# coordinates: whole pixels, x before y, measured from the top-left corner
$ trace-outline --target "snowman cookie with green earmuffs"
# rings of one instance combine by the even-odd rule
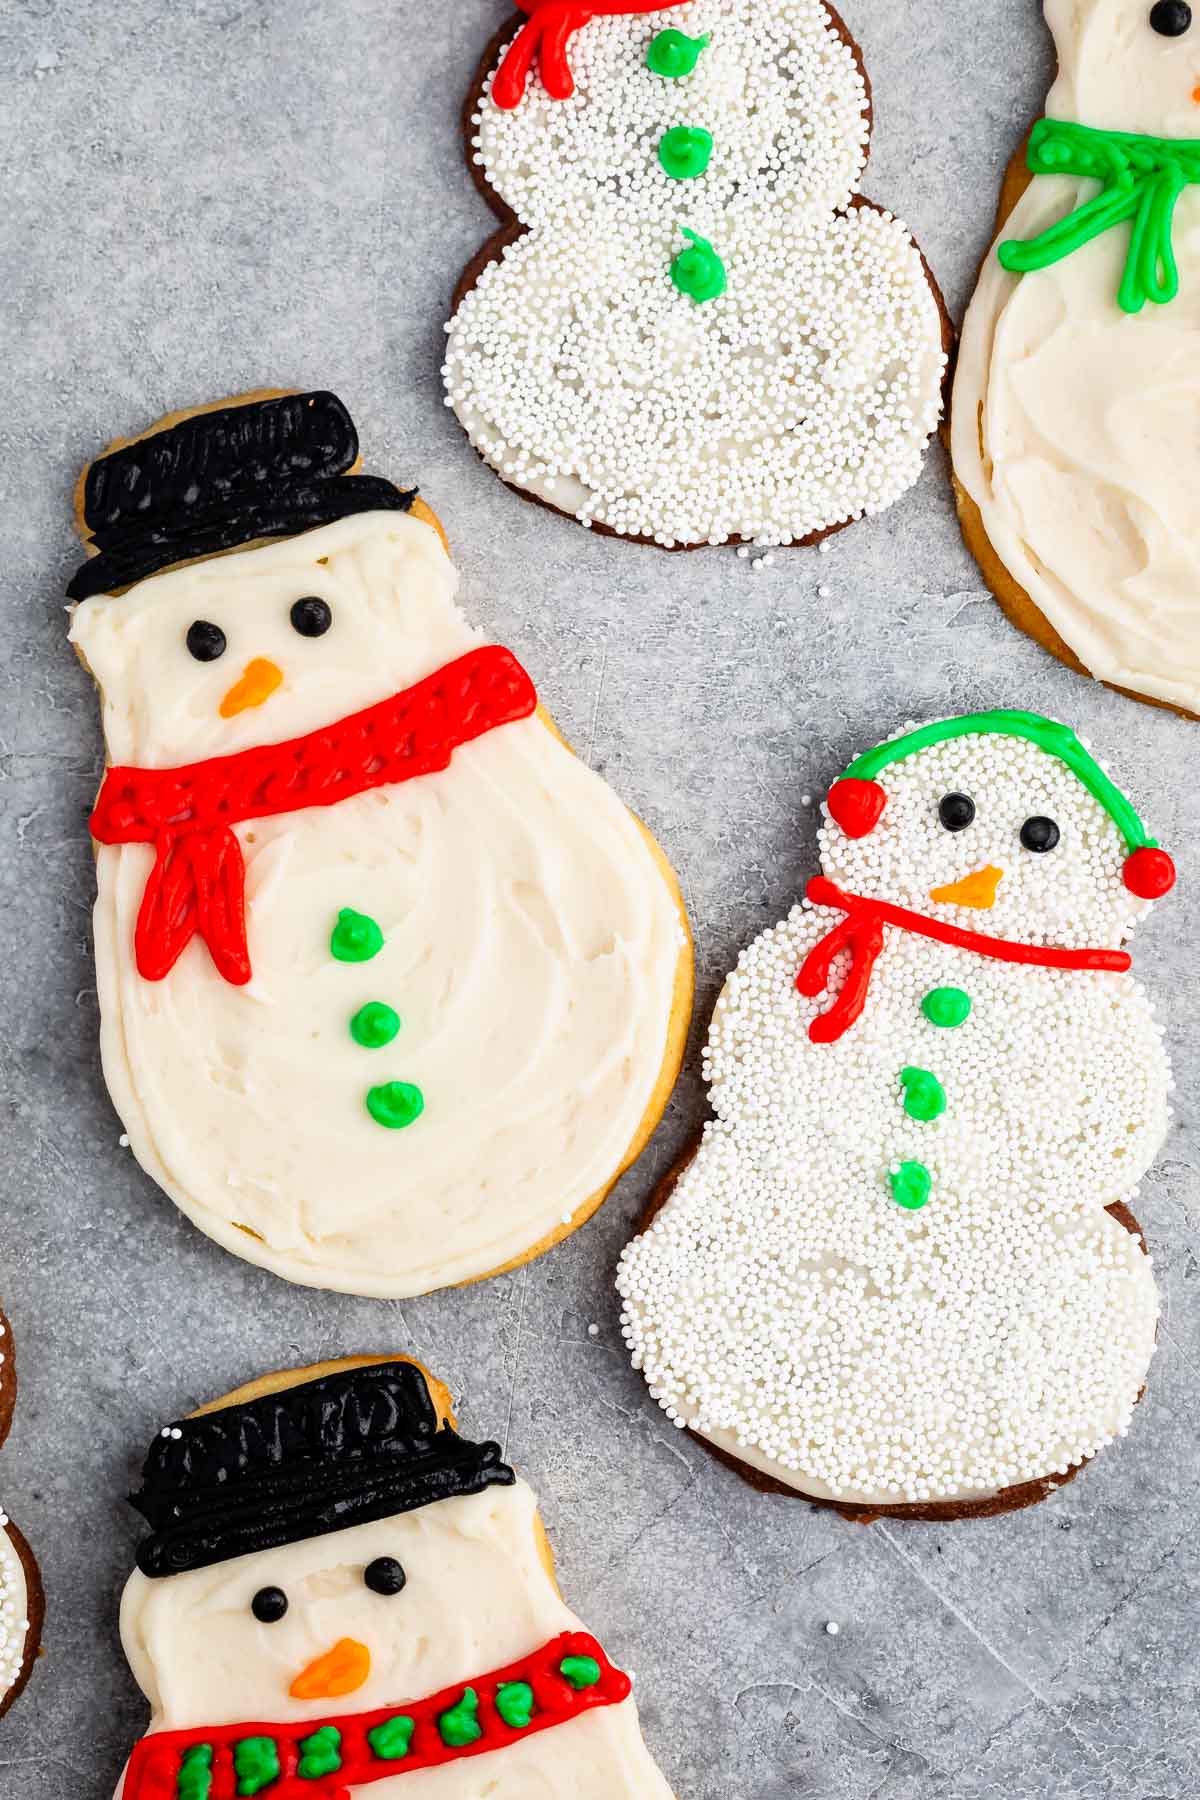
[[[1128,1206],[1169,1124],[1170,1067],[1148,997],[1130,974],[1129,933],[1174,882],[1173,862],[1084,744],[1068,728],[1029,712],[997,711],[910,727],[859,758],[831,789],[819,838],[821,867],[801,904],[744,952],[717,1002],[704,1060],[716,1116],[619,1266],[625,1338],[662,1408],[753,1476],[853,1513],[948,1518],[1006,1510],[1042,1499],[1128,1428],[1154,1351],[1158,1304],[1150,1261]]]
[[[447,1389],[411,1358],[358,1358],[263,1377],[194,1415],[165,1426],[150,1447],[135,1504],[150,1524],[121,1604],[121,1642],[153,1715],[118,1784],[116,1800],[349,1800],[365,1789],[386,1800],[671,1800],[670,1790],[642,1740],[630,1679],[566,1607],[533,1492],[503,1461],[497,1443],[472,1443],[456,1429]]]
[[[346,406],[332,393],[260,394],[168,420],[88,466],[78,496],[90,557],[72,580],[71,640],[100,686],[109,766],[90,826],[97,848],[96,958],[104,1073],[136,1159],[196,1224],[227,1248],[295,1282],[393,1298],[479,1278],[539,1255],[587,1219],[658,1123],[679,1066],[691,1008],[691,945],[677,883],[661,851],[608,785],[557,737],[518,658],[471,626],[456,602],[458,580],[439,522],[415,491],[358,471],[358,437]]]

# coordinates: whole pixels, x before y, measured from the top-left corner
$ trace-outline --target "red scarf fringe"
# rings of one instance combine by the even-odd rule
[[[568,53],[572,36],[598,16],[630,15],[665,10],[671,5],[687,4],[689,0],[517,0],[521,10],[532,15],[510,47],[494,80],[491,98],[501,110],[513,110],[522,103],[535,57],[539,63],[539,74],[545,90],[554,100],[567,100],[576,91]]]

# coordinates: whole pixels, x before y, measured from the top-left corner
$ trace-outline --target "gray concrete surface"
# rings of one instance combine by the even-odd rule
[[[50,1595],[44,1654],[27,1696],[0,1727],[3,1800],[105,1800],[146,1714],[119,1649],[115,1613],[137,1526],[123,1500],[148,1437],[161,1420],[266,1368],[362,1349],[411,1347],[454,1384],[469,1428],[496,1436],[541,1490],[567,1593],[637,1675],[646,1732],[682,1800],[1184,1800],[1197,1792],[1198,1206],[1195,1050],[1199,730],[1077,680],[1007,627],[958,540],[942,457],[892,513],[758,575],[729,552],[675,558],[594,538],[517,500],[480,467],[441,402],[438,368],[449,291],[490,223],[459,162],[458,105],[503,0],[5,0],[0,9],[0,697],[0,990],[3,994],[0,1293],[19,1335],[21,1391],[15,1431],[0,1457],[0,1494],[40,1551]],[[395,1306],[297,1291],[228,1257],[187,1225],[122,1152],[98,1067],[86,816],[102,759],[93,694],[66,645],[62,588],[77,559],[69,497],[78,468],[101,442],[180,407],[263,383],[334,386],[357,414],[369,467],[419,481],[452,532],[471,614],[524,657],[568,735],[647,819],[681,870],[701,953],[698,1029],[742,943],[786,910],[815,861],[813,803],[848,756],[912,714],[1015,703],[1058,714],[1093,735],[1178,856],[1182,883],[1138,945],[1140,971],[1161,1002],[1180,1077],[1177,1129],[1140,1198],[1166,1304],[1160,1354],[1131,1438],[1049,1504],[1017,1517],[950,1528],[849,1525],[800,1503],[761,1498],[666,1426],[621,1352],[611,1280],[614,1261],[656,1178],[704,1115],[696,1049],[655,1144],[592,1225],[537,1266],[474,1290]],[[878,135],[866,189],[911,221],[958,316],[986,241],[1002,164],[1044,95],[1050,59],[1035,0],[845,1],[875,82]]]

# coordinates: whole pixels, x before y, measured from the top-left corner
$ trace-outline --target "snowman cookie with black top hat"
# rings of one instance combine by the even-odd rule
[[[297,1282],[386,1297],[479,1278],[544,1250],[588,1217],[657,1123],[678,1068],[691,1007],[691,949],[677,884],[659,849],[603,781],[568,751],[539,709],[533,682],[509,650],[486,642],[455,605],[457,578],[438,522],[414,492],[359,472],[355,426],[332,393],[264,395],[165,420],[143,439],[113,447],[84,473],[78,504],[91,555],[72,582],[71,640],[99,683],[110,764],[91,824],[97,847],[96,955],[105,1076],[137,1159],[194,1222],[228,1248]]]
[[[445,393],[476,449],[513,489],[597,529],[673,549],[740,541],[806,543],[893,502],[915,482],[939,415],[950,330],[936,286],[905,226],[858,193],[870,136],[871,98],[858,50],[841,20],[818,0],[519,0],[525,18],[492,45],[467,113],[467,152],[474,175],[505,226],[466,271],[449,327]]]
[[[154,1714],[117,1787],[118,1800],[347,1800],[368,1786],[384,1800],[670,1800],[670,1790],[643,1743],[628,1679],[568,1609],[558,1592],[534,1494],[503,1462],[496,1443],[473,1444],[457,1434],[445,1388],[411,1360],[354,1360],[265,1378],[163,1431],[151,1446],[135,1503],[151,1524],[121,1608],[122,1645]]]
[[[1130,975],[1126,938],[1174,880],[1173,866],[1123,794],[1071,730],[1032,713],[999,710],[909,728],[860,757],[830,791],[818,874],[802,903],[745,951],[717,1003],[704,1061],[716,1117],[647,1229],[624,1252],[619,1275],[626,1339],[662,1408],[756,1476],[850,1511],[944,1518],[1006,1510],[1041,1499],[1127,1429],[1153,1354],[1158,1307],[1150,1261],[1127,1205],[1167,1133],[1170,1069],[1148,997]]]

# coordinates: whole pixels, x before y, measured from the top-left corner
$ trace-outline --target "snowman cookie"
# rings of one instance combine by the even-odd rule
[[[370,1785],[380,1800],[670,1800],[669,1789],[642,1740],[629,1678],[567,1608],[558,1590],[535,1495],[504,1463],[496,1443],[471,1444],[457,1433],[446,1388],[410,1359],[359,1359],[264,1378],[200,1413],[165,1427],[151,1446],[135,1503],[151,1525],[122,1601],[121,1636],[129,1664],[154,1711],[117,1787],[117,1800],[224,1800],[261,1794],[270,1800],[348,1800]]]
[[[38,1652],[44,1609],[44,1597],[39,1571],[28,1542],[0,1506],[0,1718],[11,1708],[30,1678]],[[16,1395],[16,1371],[11,1329],[5,1315],[0,1311],[0,1444],[9,1435]]]
[[[945,1518],[1006,1510],[1041,1499],[1128,1428],[1154,1349],[1158,1305],[1150,1261],[1127,1205],[1167,1133],[1170,1069],[1148,997],[1130,975],[1126,938],[1175,876],[1129,801],[1069,729],[1029,712],[994,711],[912,727],[859,758],[831,791],[820,837],[821,871],[788,917],[745,950],[717,1003],[704,1063],[716,1117],[647,1229],[622,1255],[623,1327],[635,1360],[667,1415],[760,1478],[851,1512]]]
[[[339,399],[322,393],[260,397],[165,421],[145,438],[112,449],[86,471],[79,503],[92,554],[73,580],[71,640],[100,685],[109,766],[91,823],[97,846],[96,954],[105,1076],[138,1161],[198,1226],[229,1249],[298,1283],[396,1297],[482,1277],[538,1254],[587,1219],[657,1123],[678,1068],[692,1003],[690,942],[676,880],[658,848],[604,782],[568,751],[539,710],[532,680],[509,650],[485,642],[456,606],[457,577],[436,520],[415,494],[358,472],[355,428]]]
[[[870,93],[855,42],[822,0],[586,0],[519,0],[525,19],[506,29],[489,50],[466,113],[469,165],[504,227],[469,267],[457,294],[444,371],[447,397],[480,455],[517,491],[600,530],[672,549],[739,541],[773,545],[811,542],[896,500],[916,479],[939,414],[951,330],[935,282],[903,224],[858,194],[870,134]]]
[[[1067,663],[1124,691],[1190,714],[1200,713],[1200,532],[1194,500],[1198,461],[1194,419],[1200,391],[1200,264],[1194,264],[1200,219],[1200,29],[1185,0],[1043,0],[1058,54],[1059,73],[1022,158],[1004,183],[997,242],[986,256],[963,327],[953,395],[952,456],[964,536],[1008,615]]]

